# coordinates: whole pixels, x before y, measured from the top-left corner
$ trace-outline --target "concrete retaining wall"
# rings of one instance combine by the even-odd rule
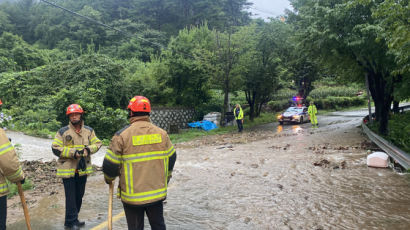
[[[175,108],[157,107],[152,109],[150,117],[152,122],[156,125],[170,133],[178,132],[179,129],[183,129],[188,128],[187,123],[192,122],[195,114],[195,112],[193,109],[185,108]]]

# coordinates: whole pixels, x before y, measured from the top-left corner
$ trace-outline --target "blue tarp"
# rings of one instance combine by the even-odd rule
[[[218,128],[218,126],[213,123],[213,122],[205,120],[201,121],[199,121],[191,123],[188,123],[188,126],[190,127],[197,128],[195,127],[200,128],[201,128],[206,131],[207,131]]]

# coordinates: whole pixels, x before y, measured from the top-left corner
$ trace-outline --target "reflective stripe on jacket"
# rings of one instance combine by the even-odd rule
[[[104,159],[103,166],[104,175],[106,180],[111,181],[117,176],[121,177],[118,191],[123,202],[134,205],[143,205],[166,199],[167,193],[167,178],[172,173],[168,166],[169,158],[175,154],[175,150],[166,132],[160,128],[151,123],[148,116],[142,116],[140,117],[132,117],[129,122],[132,123],[116,133],[111,142]]]
[[[243,119],[243,111],[240,105],[239,108],[239,113],[237,116],[236,112],[236,108],[234,108],[234,115],[236,120],[240,120]]]
[[[80,159],[81,158],[75,159],[75,154],[76,150],[81,150],[85,148],[89,148],[90,152],[88,156],[85,158],[86,162],[86,170],[78,170],[79,175],[81,176],[89,174],[93,172],[91,162],[91,157],[90,155],[96,153],[99,149],[101,147],[102,143],[95,134],[94,130],[91,127],[85,126],[83,122],[79,133],[75,132],[75,128],[70,121],[69,125],[62,128],[56,133],[52,146],[53,153],[59,158],[57,162],[57,177],[66,178],[74,177],[77,166]]]
[[[6,179],[14,183],[23,180],[24,176],[23,172],[14,148],[13,146],[7,137],[4,130],[0,127],[0,197],[7,195],[9,191],[7,186]]]

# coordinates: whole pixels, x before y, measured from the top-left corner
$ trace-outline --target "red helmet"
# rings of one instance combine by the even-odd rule
[[[151,107],[150,102],[146,97],[142,96],[136,96],[131,99],[127,108],[130,110],[134,112],[151,112]]]
[[[72,104],[67,107],[66,115],[68,115],[74,113],[79,113],[83,114],[84,112],[81,106],[77,104]]]

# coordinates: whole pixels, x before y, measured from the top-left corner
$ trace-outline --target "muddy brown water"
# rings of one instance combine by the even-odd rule
[[[352,229],[410,229],[410,175],[397,173],[389,169],[367,168],[366,163],[366,148],[362,147],[366,138],[358,127],[360,120],[359,116],[336,116],[319,116],[319,128],[314,129],[308,124],[279,126],[275,124],[268,124],[242,134],[229,134],[216,137],[209,137],[208,141],[198,140],[176,145],[178,157],[165,206],[165,217],[168,229]],[[84,229],[92,229],[107,219],[108,189],[100,173],[89,178],[80,217],[87,223]],[[64,201],[63,188],[61,184],[61,192],[44,198],[30,211],[33,229],[63,229],[64,213]],[[21,220],[8,224],[8,230],[25,229],[23,214]],[[125,217],[114,222],[113,229],[127,229]],[[120,200],[114,199],[114,216],[123,212]],[[51,158],[49,140],[44,140],[47,151],[42,159]],[[146,219],[146,230],[150,228]],[[313,165],[320,162],[320,166]]]

